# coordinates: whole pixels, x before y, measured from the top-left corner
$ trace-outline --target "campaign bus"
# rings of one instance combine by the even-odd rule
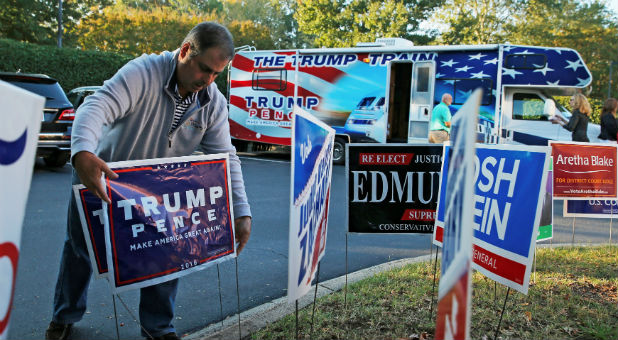
[[[437,46],[414,46],[412,42],[399,38],[381,38],[372,43],[360,43],[355,47],[258,51],[252,48],[238,51],[231,64],[228,75],[229,117],[231,134],[240,151],[266,145],[290,145],[291,116],[294,105],[298,105],[335,129],[336,133],[333,160],[337,163],[344,162],[345,142],[414,143],[427,142],[432,109],[439,103],[443,94],[448,93],[453,96],[452,113],[456,112],[476,88],[483,88],[483,93],[477,130],[478,141],[535,145],[547,145],[549,140],[571,140],[571,133],[552,121],[556,114],[568,119],[572,114],[553,100],[553,96],[567,96],[583,90],[591,84],[592,76],[578,52],[570,48],[529,46],[505,44]],[[588,137],[595,143],[600,130],[597,124],[589,124]]]

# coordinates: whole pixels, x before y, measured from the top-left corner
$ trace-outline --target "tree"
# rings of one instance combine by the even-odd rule
[[[243,21],[247,20],[268,29],[270,38],[273,45],[268,48],[282,49],[289,48],[302,47],[307,41],[306,37],[298,31],[298,25],[294,17],[294,13],[298,5],[297,0],[254,0],[250,1],[230,0],[225,2],[222,12],[228,21]]]
[[[221,15],[215,11],[202,14],[190,11],[180,11],[169,7],[156,7],[149,9],[143,9],[138,6],[129,7],[121,2],[113,6],[105,8],[101,13],[82,20],[77,30],[78,44],[82,49],[92,49],[115,52],[131,55],[138,55],[142,53],[157,53],[164,50],[173,50],[179,47],[187,33],[197,24],[204,21],[214,21],[226,25],[234,37],[236,46],[251,45],[261,49],[272,47],[268,28],[248,20],[232,20],[228,22],[221,20]]]
[[[116,0],[116,4],[125,6],[131,8],[146,10],[157,7],[169,8],[183,12],[195,12],[208,13],[214,11],[222,12],[224,0]]]
[[[448,0],[443,6],[436,10],[436,19],[440,22],[448,26],[447,30],[443,32],[438,41],[444,44],[477,44],[498,43],[503,42],[505,37],[512,27],[512,22],[511,15],[516,8],[516,3],[510,0]]]
[[[618,27],[616,15],[610,12],[604,2],[597,0],[586,2],[581,2],[574,0],[526,0],[516,16],[516,23],[512,31],[505,37],[512,43],[548,46],[569,47],[578,51],[591,71],[593,77],[593,81],[591,97],[604,98],[607,94],[607,86],[609,78],[609,66],[612,61],[618,60]],[[615,89],[613,95],[618,95]]]
[[[299,3],[295,17],[298,22],[300,31],[313,36],[315,45],[321,47],[343,47],[352,46],[359,42],[373,41],[380,37],[402,37],[418,43],[425,43],[433,38],[419,32],[420,21],[427,17],[433,8],[440,5],[443,1],[419,0],[409,0],[405,1],[391,0],[305,0]]]
[[[57,19],[58,13],[58,0],[0,0],[0,36],[6,38],[27,42],[43,44],[55,44],[56,42],[58,23]],[[91,13],[111,3],[111,0],[63,0],[63,24],[65,31],[71,31],[76,24],[84,17]]]

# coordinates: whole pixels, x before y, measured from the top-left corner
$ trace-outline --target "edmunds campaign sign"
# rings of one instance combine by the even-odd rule
[[[296,106],[293,117],[290,212],[288,276],[288,302],[294,302],[304,295],[311,287],[311,283],[317,271],[317,266],[324,254],[327,234],[329,201],[332,175],[332,158],[334,138],[334,130],[311,115]]]
[[[161,283],[187,274],[236,255],[230,180],[227,154],[209,155],[109,163],[110,168],[120,175],[116,180],[105,179],[106,189],[112,203],[109,207],[104,203],[106,251],[107,262],[113,290],[117,292]]]
[[[440,170],[442,162],[442,145],[384,144],[374,144],[346,144],[346,154],[348,158],[346,163],[348,216],[348,231],[354,233],[433,233],[439,185]]]

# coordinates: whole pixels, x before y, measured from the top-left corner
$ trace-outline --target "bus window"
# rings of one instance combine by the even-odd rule
[[[548,117],[544,113],[544,100],[535,94],[529,93],[513,93],[513,111],[512,118],[518,120],[528,120],[547,121]]]
[[[518,69],[542,69],[546,66],[547,62],[547,56],[540,54],[513,54],[506,56],[504,64],[505,68]]]
[[[252,89],[255,90],[282,91],[286,90],[287,84],[287,69],[254,69],[252,75]]]

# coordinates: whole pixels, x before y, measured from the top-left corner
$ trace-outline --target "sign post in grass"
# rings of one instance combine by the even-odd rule
[[[442,170],[442,174],[448,174],[449,181],[441,181],[441,193],[438,201],[445,206],[443,230],[441,276],[438,291],[438,301],[435,336],[435,340],[448,339],[468,339],[470,327],[472,239],[473,224],[474,172],[475,138],[475,131],[477,120],[477,114],[481,99],[482,91],[477,89],[455,115],[452,121],[451,138],[452,148],[445,148]]]
[[[328,222],[328,213],[332,173],[332,167],[334,136],[334,130],[310,114],[295,106],[292,127],[291,187],[290,200],[289,245],[288,270],[288,302],[294,302],[298,310],[298,299],[309,291],[314,277],[319,276],[319,263],[325,252]],[[296,331],[298,339],[298,317],[296,317]],[[317,291],[318,282],[316,282],[316,297]]]

